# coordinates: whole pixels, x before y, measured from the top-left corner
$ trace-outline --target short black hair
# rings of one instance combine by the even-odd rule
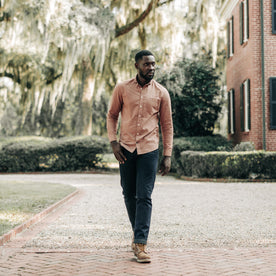
[[[147,50],[143,50],[139,51],[137,54],[136,52],[135,58],[135,62],[136,62],[141,59],[144,57],[142,56],[154,56],[153,53]]]

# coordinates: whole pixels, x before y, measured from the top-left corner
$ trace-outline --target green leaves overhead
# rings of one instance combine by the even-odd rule
[[[184,59],[177,63],[172,70],[161,74],[159,81],[162,84],[167,88],[171,96],[175,137],[186,136],[200,136],[209,135],[213,133],[215,123],[218,117],[222,104],[220,95],[222,94],[218,83],[219,77],[213,68],[201,60],[195,61]]]
[[[221,68],[222,59],[216,55],[221,52],[221,34],[217,13],[221,0],[204,0],[200,1],[184,0],[74,0],[1,0],[0,13],[0,133],[7,135],[32,134],[48,136],[84,135],[97,134],[102,135],[105,128],[105,114],[110,95],[116,83],[134,76],[136,72],[132,62],[135,54],[140,48],[148,48],[153,51],[160,67],[171,68],[175,61],[183,55],[192,58],[203,51],[212,53],[212,65]],[[175,86],[176,90],[182,86]]]

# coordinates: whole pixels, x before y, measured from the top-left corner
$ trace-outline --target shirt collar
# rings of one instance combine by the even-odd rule
[[[136,77],[135,76],[134,81],[137,85],[142,87],[137,80],[138,76],[137,74]],[[151,85],[151,84],[153,80],[151,80],[151,81],[144,85],[143,87],[145,87]]]

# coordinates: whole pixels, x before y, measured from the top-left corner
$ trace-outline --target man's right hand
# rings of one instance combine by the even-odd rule
[[[123,163],[127,160],[125,156],[122,151],[122,149],[120,143],[116,141],[112,141],[111,144],[112,149],[115,157],[121,164],[125,164]]]

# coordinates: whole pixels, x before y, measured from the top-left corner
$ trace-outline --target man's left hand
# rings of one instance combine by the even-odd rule
[[[160,172],[163,177],[165,175],[170,171],[171,167],[171,157],[169,156],[164,156],[161,162],[160,167],[159,174]]]

